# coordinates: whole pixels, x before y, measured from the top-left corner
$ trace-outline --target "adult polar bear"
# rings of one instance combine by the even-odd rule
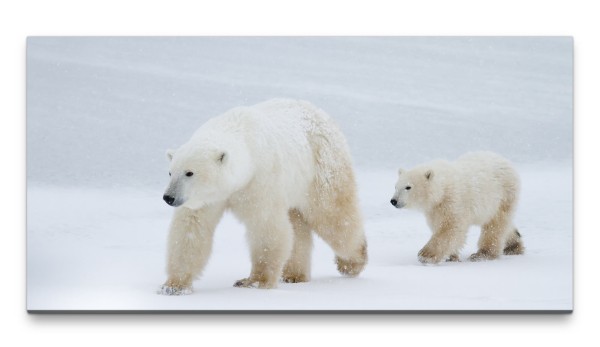
[[[522,254],[524,250],[521,236],[513,224],[513,216],[516,209],[519,192],[519,176],[508,160],[493,152],[470,152],[451,162],[440,160],[420,165],[408,171],[400,170],[391,204],[397,208],[407,207],[422,210],[433,233],[431,238],[418,254],[420,261],[424,263],[437,263],[444,260],[455,261],[459,260],[458,253],[464,244],[469,226],[479,224],[482,228],[477,252],[471,255],[470,260],[475,261],[497,258],[501,254]]]
[[[225,210],[229,209],[246,226],[252,264],[250,276],[236,282],[234,286],[245,287],[274,288],[281,277],[286,282],[304,282],[309,280],[313,230],[333,248],[339,273],[356,277],[363,269],[367,260],[366,242],[356,194],[356,188],[350,154],[344,137],[326,113],[307,102],[283,99],[274,99],[249,107],[238,107],[210,120],[197,130],[189,141],[176,150],[166,152],[170,163],[170,182],[163,198],[168,204],[176,207],[170,228],[168,244],[168,278],[159,293],[170,295],[191,293],[192,281],[202,272],[211,252],[213,233]]]

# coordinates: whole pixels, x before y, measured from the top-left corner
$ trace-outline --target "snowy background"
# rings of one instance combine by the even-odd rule
[[[572,176],[573,144],[573,55],[571,38],[352,38],[67,38],[29,37],[27,45],[27,306],[29,310],[533,310],[571,310],[573,287],[572,254],[573,221]],[[161,297],[154,292],[165,279],[166,233],[173,209],[160,200],[168,180],[165,150],[179,146],[206,120],[236,106],[253,104],[274,97],[306,98],[333,116],[346,135],[354,157],[371,261],[358,279],[342,278],[335,269],[332,250],[316,238],[311,283],[281,285],[274,290],[232,288],[233,282],[249,274],[250,263],[242,226],[229,214],[218,227],[212,256],[202,278],[194,283],[195,294],[182,297]],[[436,158],[452,159],[469,150],[495,150],[513,161],[521,174],[523,187],[516,223],[524,238],[527,254],[481,263],[464,262],[425,266],[417,262],[416,254],[430,235],[422,214],[395,210],[389,203],[398,169]],[[477,230],[472,229],[461,260],[476,250]]]

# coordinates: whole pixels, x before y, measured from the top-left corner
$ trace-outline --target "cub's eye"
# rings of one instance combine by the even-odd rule
[[[410,190],[411,188],[411,186],[407,186],[406,185],[405,190]]]
[[[188,172],[187,171],[186,176],[189,177],[193,176],[193,172]]]
[[[170,171],[169,173],[168,173],[170,177],[171,175]]]

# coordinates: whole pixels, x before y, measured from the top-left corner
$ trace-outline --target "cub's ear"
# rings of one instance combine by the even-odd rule
[[[168,149],[166,152],[166,155],[169,162],[172,161],[173,155],[174,155],[176,151],[172,149]]]
[[[221,152],[218,157],[217,161],[222,164],[223,163],[227,160],[227,153],[225,152]]]
[[[427,180],[431,180],[433,177],[433,172],[432,170],[428,170],[427,172],[426,170],[425,177]]]
[[[398,175],[402,175],[405,171],[405,170],[401,168],[399,169],[398,170]]]

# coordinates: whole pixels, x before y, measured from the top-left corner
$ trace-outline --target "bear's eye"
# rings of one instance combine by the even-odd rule
[[[170,175],[168,176],[171,176],[171,172],[167,173]]]
[[[407,186],[406,185],[405,190],[410,190],[411,188],[411,186]]]
[[[193,172],[188,172],[187,171],[186,176],[189,177],[193,176]]]

